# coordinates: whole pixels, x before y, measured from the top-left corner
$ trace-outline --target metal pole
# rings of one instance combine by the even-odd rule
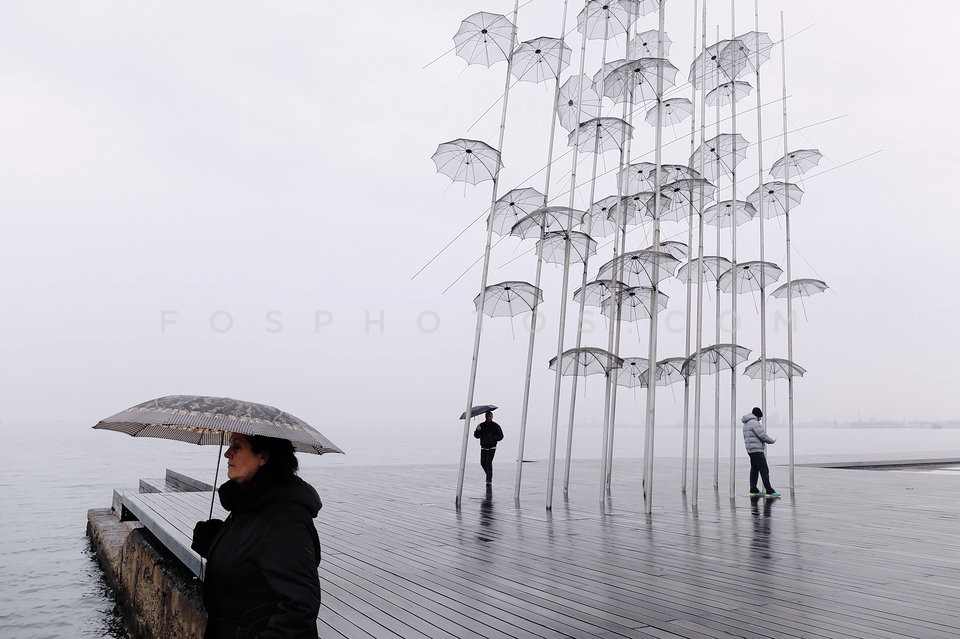
[[[735,345],[737,341],[738,318],[737,311],[737,229],[736,218],[737,194],[736,153],[737,117],[736,100],[732,99],[731,104],[732,122],[731,127],[733,138],[731,176],[731,195],[734,213],[731,222],[731,271],[733,275],[731,279],[731,342]],[[737,418],[737,377],[735,367],[731,366],[730,374],[730,437],[729,485],[730,497],[733,498],[735,489]],[[731,0],[731,28],[732,38],[735,38],[735,0]],[[730,78],[731,83],[735,80]]]
[[[792,289],[789,284],[791,280],[791,249],[790,222],[790,198],[786,196],[785,211],[786,257],[787,298],[788,346],[788,360],[793,364],[793,330]],[[780,15],[781,29],[782,74],[783,82],[782,86],[783,122],[784,174],[784,182],[789,184],[789,166],[787,140],[788,129],[787,118],[786,62],[785,47],[785,33],[783,11]],[[788,376],[788,423],[789,445],[789,486],[792,493],[795,489],[794,426],[794,398],[793,375],[791,370]],[[762,373],[766,376],[766,369]]]
[[[475,335],[467,394],[458,479],[455,503],[458,509],[461,503],[467,453],[470,434],[470,415],[474,398],[483,316],[482,310],[478,310],[476,316]],[[511,51],[507,58],[507,65],[497,151],[502,153],[513,59],[513,44],[516,40],[519,0],[515,0],[511,46]],[[493,227],[491,223],[492,216],[488,215],[485,247],[481,279],[480,294],[481,300],[487,286]],[[497,199],[500,173],[499,166],[493,182],[490,210],[492,212]]]

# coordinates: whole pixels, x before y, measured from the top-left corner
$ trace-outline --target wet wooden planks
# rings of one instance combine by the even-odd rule
[[[552,511],[545,511],[545,464],[526,465],[521,503],[514,503],[511,467],[501,466],[491,493],[486,493],[479,470],[470,473],[461,509],[454,508],[455,467],[331,468],[306,473],[326,502],[318,521],[325,554],[320,570],[325,595],[319,625],[322,637],[815,637],[832,638],[960,637],[960,615],[955,604],[960,574],[959,520],[952,497],[960,486],[956,478],[914,473],[799,468],[797,492],[774,503],[701,487],[697,508],[679,492],[679,463],[658,459],[654,514],[648,518],[642,511],[639,462],[618,461],[612,498],[599,505],[597,463],[575,462],[568,498],[557,488]]]

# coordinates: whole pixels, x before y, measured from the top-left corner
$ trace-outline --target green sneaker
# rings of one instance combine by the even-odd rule
[[[751,490],[748,494],[749,497],[759,497],[764,496],[764,493],[760,492],[758,491],[760,490]]]
[[[767,498],[777,498],[782,497],[780,493],[774,490],[775,491],[768,491],[763,495]]]

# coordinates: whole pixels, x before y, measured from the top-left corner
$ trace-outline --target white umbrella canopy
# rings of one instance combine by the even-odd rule
[[[747,197],[747,201],[759,210],[762,202],[764,219],[768,219],[785,214],[788,209],[792,210],[800,205],[804,191],[797,185],[780,181],[765,183],[758,187]]]
[[[658,386],[667,386],[684,380],[686,376],[683,366],[687,359],[686,357],[671,357],[657,362],[655,373],[655,384]],[[648,366],[648,370],[641,375],[641,386],[646,387],[648,383],[650,370]]]
[[[787,379],[798,376],[802,377],[807,370],[802,367],[787,359],[779,358],[765,358],[766,367],[763,366],[764,360],[757,360],[748,365],[743,374],[753,379],[760,379],[762,374],[767,380],[780,379]]]
[[[640,15],[641,6],[648,7],[649,1],[638,2],[634,0],[588,0],[587,4],[577,17],[577,29],[588,39],[608,39],[624,33]]]
[[[526,239],[541,237],[541,232],[545,233],[563,230],[570,230],[571,225],[576,226],[584,215],[583,211],[562,206],[549,206],[539,208],[520,219],[510,228],[510,235]]]
[[[719,175],[729,175],[738,164],[746,158],[747,150],[749,143],[743,135],[739,134],[722,133],[706,141],[696,149],[690,158],[689,166],[703,166],[703,177],[714,181]]]
[[[635,34],[628,44],[627,51],[628,58],[635,59],[653,57],[664,57],[669,56],[670,48],[672,44],[672,40],[665,34],[663,36],[663,48],[662,52],[658,53],[658,48],[659,30],[655,29],[651,29],[640,33]]]
[[[622,365],[623,359],[603,349],[595,347],[581,347],[565,350],[560,357],[560,369],[562,375],[578,375],[584,376],[596,374],[606,374]],[[549,366],[550,370],[556,370],[558,357],[550,359]]]
[[[460,138],[439,145],[432,158],[439,172],[449,177],[454,181],[460,181],[473,184],[492,179],[497,175],[501,166],[500,161],[500,153],[489,145],[481,141]]]
[[[717,281],[721,275],[732,267],[732,263],[728,258],[721,256],[703,256],[703,280],[708,281]],[[680,266],[676,276],[680,280],[685,281],[687,276],[687,271],[692,271],[690,275],[692,280],[696,280],[696,271],[698,260],[695,258]]]
[[[598,279],[608,279],[617,276],[630,286],[651,286],[673,275],[680,261],[668,253],[644,249],[626,253],[611,260],[601,266],[598,273]],[[652,281],[656,272],[656,282]]]
[[[601,302],[601,313],[609,318],[615,312],[616,306],[620,306],[619,321],[635,321],[651,317],[654,289],[649,287],[642,286],[626,287]],[[657,291],[657,313],[666,309],[668,302],[668,295]]]
[[[632,201],[612,194],[597,201],[588,208],[582,219],[582,226],[586,227],[589,217],[589,234],[593,237],[608,237],[616,232],[623,223],[627,224],[636,219],[636,204]]]
[[[534,188],[524,187],[511,190],[497,199],[492,212],[490,221],[494,232],[501,236],[509,234],[512,228],[520,219],[536,210],[546,207],[545,195]]]
[[[553,231],[544,235],[543,239],[538,242],[538,249],[542,249],[542,259],[546,262],[564,265],[566,246],[569,242],[570,248],[569,260],[571,264],[583,262],[596,253],[597,242],[585,233],[577,231]]]
[[[634,127],[620,118],[612,117],[601,117],[582,122],[579,126],[579,131],[575,130],[571,131],[568,136],[568,146],[578,146],[581,153],[588,152],[602,153],[612,150],[621,150],[623,144],[633,136]]]
[[[135,437],[163,438],[201,445],[221,445],[229,434],[257,435],[290,441],[298,452],[317,454],[344,452],[314,428],[302,420],[272,406],[229,398],[191,395],[172,395],[149,400],[100,421],[92,428],[123,432]]]
[[[505,281],[487,286],[482,295],[478,295],[474,300],[477,310],[491,317],[512,317],[524,312],[533,310],[543,299],[542,290],[534,285],[524,281]]]
[[[687,259],[689,248],[686,243],[674,240],[669,240],[661,242],[659,250],[672,256],[679,261],[682,261]],[[647,250],[653,250],[653,246],[647,248]]]
[[[798,149],[789,152],[783,157],[774,162],[770,170],[770,175],[776,179],[784,179],[787,175],[789,169],[789,176],[795,176],[802,175],[812,168],[816,167],[823,156],[819,150],[815,149]]]
[[[644,191],[653,191],[655,184],[655,172],[656,166],[653,162],[642,161],[628,165],[622,169],[619,175],[620,180],[625,183],[625,190],[630,193]]]
[[[698,212],[701,200],[704,204],[713,200],[717,190],[713,184],[704,178],[686,178],[677,180],[661,186],[661,193],[671,199],[666,211],[661,214],[661,219],[667,220],[678,221],[688,216],[692,206],[693,212]]]
[[[741,43],[731,40],[721,40],[716,43],[708,46],[691,64],[688,79],[698,90],[709,90],[725,82],[731,81],[742,75],[744,71],[749,69],[749,62],[740,51]]]
[[[582,115],[586,114],[591,116],[599,114],[601,99],[599,94],[585,75],[575,75],[568,78],[561,87],[557,99],[556,110],[561,126],[568,131],[573,131],[579,123]],[[580,106],[580,112],[577,111],[578,99]]]
[[[757,211],[753,204],[743,200],[725,200],[712,205],[704,209],[702,214],[705,223],[721,227],[739,226],[742,224],[752,220],[756,217]]]
[[[728,293],[732,288],[732,284],[735,277],[737,284],[737,292],[742,293],[765,289],[777,282],[783,271],[779,266],[771,262],[762,262],[758,260],[744,261],[737,264],[735,269],[732,268],[722,274],[718,282],[719,289]]]
[[[728,343],[722,343],[709,346],[701,349],[699,360],[694,352],[684,364],[683,372],[687,375],[695,375],[697,368],[697,362],[700,362],[702,374],[712,374],[722,370],[733,369],[747,360],[750,354],[750,349],[736,344]]]
[[[453,38],[457,55],[467,61],[468,64],[480,64],[488,67],[497,62],[507,59],[515,47],[515,25],[503,15],[480,11],[463,20],[460,27]]]
[[[547,37],[539,37],[522,43],[514,52],[513,59],[512,73],[518,80],[538,83],[557,78],[570,64],[571,50],[562,39]]]
[[[604,280],[595,280],[588,283],[574,292],[573,299],[586,305],[599,306],[609,297],[624,289],[628,288],[626,284],[620,281],[611,279]]]
[[[674,86],[678,69],[665,58],[642,58],[625,62],[607,73],[603,80],[603,95],[611,99],[616,103],[627,102],[632,96],[635,103],[640,103],[649,100],[655,100]]]
[[[634,357],[623,358],[623,363],[617,371],[616,378],[616,383],[621,386],[632,388],[641,387],[645,387],[645,380],[644,375],[647,371],[649,367],[649,360],[646,358]]]
[[[750,95],[752,91],[752,85],[746,81],[736,81],[724,82],[706,94],[705,100],[708,105],[714,107],[718,105],[724,107],[732,103],[740,102],[739,100]]]
[[[780,286],[769,295],[779,299],[785,299],[790,295],[801,297],[809,296],[814,294],[823,292],[830,287],[822,280],[810,278],[799,278],[788,282]]]
[[[688,98],[671,98],[662,101],[662,111],[659,116],[661,121],[661,126],[673,126],[685,120],[691,116],[693,112],[693,104]],[[652,126],[656,126],[658,117],[658,107],[655,105],[646,112],[645,121]]]

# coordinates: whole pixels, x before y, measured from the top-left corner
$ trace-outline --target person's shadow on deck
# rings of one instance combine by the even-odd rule
[[[493,495],[492,486],[488,484],[486,487],[486,491],[484,497],[480,503],[480,525],[486,527],[492,525],[494,519],[493,514]]]
[[[769,558],[771,529],[773,520],[772,515],[774,502],[778,500],[761,497],[750,497],[751,507],[751,513],[753,517],[753,527],[751,544],[751,548],[761,552],[764,558]],[[763,500],[762,514],[759,504]]]

